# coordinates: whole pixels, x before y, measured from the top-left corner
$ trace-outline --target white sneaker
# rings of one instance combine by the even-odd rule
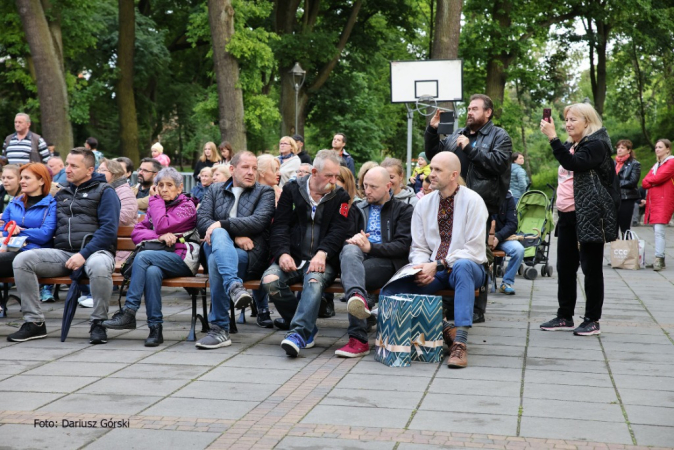
[[[81,296],[78,298],[78,302],[82,307],[89,308],[93,308],[94,304],[93,299],[91,296]]]

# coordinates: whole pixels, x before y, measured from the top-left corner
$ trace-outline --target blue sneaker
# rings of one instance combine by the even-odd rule
[[[43,285],[41,289],[41,301],[44,302],[54,302],[55,300],[53,294],[53,286],[51,285]]]
[[[315,342],[314,339],[318,332],[318,328],[316,327],[315,327],[311,335],[307,341],[305,345],[305,348],[308,349],[312,348],[315,346]]]
[[[500,286],[499,291],[507,295],[513,295],[516,293],[515,292],[514,288],[510,285],[506,283],[502,283]]]
[[[301,349],[306,348],[306,344],[302,336],[297,333],[291,333],[282,341],[281,346],[285,351],[288,356],[295,357],[299,355]]]

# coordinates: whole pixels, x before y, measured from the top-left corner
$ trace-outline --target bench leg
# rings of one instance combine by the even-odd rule
[[[192,299],[192,307],[191,326],[190,331],[186,340],[192,342],[196,341],[196,335],[195,331],[196,325],[196,321],[198,316],[197,313],[197,295],[198,291],[195,289],[190,292]]]
[[[8,317],[7,316],[7,304],[9,297],[9,283],[4,283],[2,291],[2,294],[0,298],[0,307],[1,309],[0,314],[0,318]]]
[[[201,290],[202,300],[202,305],[203,315],[196,315],[201,320],[202,324],[202,333],[206,333],[211,330],[208,322],[207,301],[207,297],[206,290],[205,288]]]
[[[246,323],[245,312],[246,308],[242,308],[242,309],[237,320],[237,323],[241,324],[245,324]]]
[[[229,329],[230,334],[234,334],[238,333],[238,329],[236,323],[235,310],[233,302],[230,299],[230,331]]]

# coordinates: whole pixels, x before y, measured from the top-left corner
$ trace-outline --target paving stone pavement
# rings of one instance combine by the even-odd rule
[[[320,320],[316,348],[303,351],[298,359],[287,358],[279,346],[284,333],[258,328],[251,317],[232,338],[233,346],[206,352],[185,341],[189,326],[190,304],[187,294],[179,289],[163,289],[166,342],[153,350],[142,346],[148,332],[143,311],[138,312],[138,330],[110,331],[108,345],[88,345],[88,310],[79,308],[67,342],[59,342],[63,302],[46,304],[48,339],[17,344],[3,339],[22,323],[18,305],[9,303],[9,317],[0,320],[0,448],[99,449],[117,448],[244,449],[395,449],[399,450],[462,449],[609,449],[674,448],[674,228],[667,228],[669,268],[657,273],[651,270],[623,271],[604,266],[606,292],[601,337],[576,337],[569,333],[540,332],[538,324],[555,316],[557,277],[516,278],[516,295],[490,294],[486,324],[476,324],[469,334],[469,368],[452,371],[444,365],[414,363],[410,368],[389,368],[374,361],[372,355],[355,359],[336,358],[333,351],[347,342],[345,305],[336,300],[337,317]],[[647,261],[653,259],[653,230],[639,226],[636,233],[647,242]],[[579,303],[575,316],[583,315],[582,272],[578,276]],[[554,239],[551,260],[556,261]]]

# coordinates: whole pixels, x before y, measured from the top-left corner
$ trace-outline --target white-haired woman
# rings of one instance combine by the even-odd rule
[[[152,158],[156,160],[164,167],[170,167],[170,159],[163,151],[163,146],[158,142],[152,145],[151,150]]]
[[[279,140],[279,155],[278,159],[281,163],[280,176],[281,174],[280,183],[281,188],[289,179],[296,177],[296,173],[301,164],[301,160],[297,155],[299,152],[299,148],[296,142],[292,137],[284,136]]]
[[[198,241],[196,209],[191,199],[182,194],[183,184],[182,175],[173,168],[164,168],[155,176],[156,194],[150,198],[145,220],[136,225],[131,237],[135,245],[147,240],[159,245],[164,244],[165,249],[140,251],[136,256],[132,268],[132,275],[123,310],[119,312],[110,320],[103,322],[103,326],[113,329],[136,329],[135,315],[140,306],[142,296],[145,295],[147,319],[150,332],[144,346],[153,347],[163,343],[162,327],[163,319],[161,308],[161,286],[163,278],[190,276],[195,275],[199,265],[199,245]]]
[[[574,334],[583,336],[600,334],[600,321],[604,297],[603,261],[604,243],[614,241],[618,235],[618,223],[617,218],[620,195],[613,182],[616,176],[614,161],[611,157],[613,152],[609,136],[598,114],[590,104],[580,103],[567,106],[564,110],[565,126],[568,138],[564,144],[557,136],[553,119],[541,121],[540,129],[549,139],[554,156],[560,163],[558,174],[557,203],[559,218],[555,232],[557,239],[558,303],[557,317],[539,326],[544,330],[573,330]],[[582,324],[574,329],[573,316],[577,299],[576,276],[579,265],[582,267],[587,301]]]

